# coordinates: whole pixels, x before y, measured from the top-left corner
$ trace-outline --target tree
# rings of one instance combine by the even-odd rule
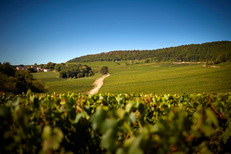
[[[182,46],[166,48],[153,50],[130,50],[118,51],[114,51],[92,55],[88,55],[80,57],[78,57],[68,61],[69,62],[80,62],[101,61],[119,61],[124,60],[128,61],[133,60],[142,60],[149,59],[152,61],[160,62],[161,61],[167,61],[171,62],[176,61],[195,61],[195,62],[199,61],[203,62],[208,61],[216,61],[217,56],[218,57],[217,62],[222,61],[220,62],[227,61],[231,61],[231,41],[223,41],[219,42],[215,42],[199,44],[184,45]],[[208,54],[212,56],[207,57]]]
[[[33,68],[28,68],[28,71],[31,73],[37,72],[38,71]]]
[[[109,71],[107,66],[103,66],[100,71],[101,74],[107,74]]]
[[[32,82],[34,79],[32,74],[30,74],[28,70],[19,70],[21,71],[17,71],[15,74],[16,81],[17,85],[16,83],[18,89],[17,93],[20,93],[25,92],[32,87]]]
[[[49,62],[48,64],[47,62],[46,66],[45,64],[43,68],[46,69],[54,69],[54,68],[56,64],[56,63]]]
[[[89,76],[93,76],[94,75],[94,71],[92,70],[89,71]]]
[[[83,73],[78,73],[77,78],[79,78],[83,77]]]
[[[82,64],[75,65],[77,64],[65,66],[64,64],[56,64],[55,69],[60,72],[60,73],[59,77],[64,78],[75,78],[86,77],[94,75],[94,71],[93,73],[91,68],[92,67],[90,67],[86,65],[80,65]]]
[[[59,72],[61,71],[61,65],[60,64],[56,64],[55,66],[55,70]]]
[[[41,80],[35,80],[31,82],[33,83],[32,84],[31,91],[39,93],[46,92],[49,90],[45,89],[45,85],[43,81]]]
[[[71,70],[67,70],[66,72],[67,78],[69,78],[73,76],[70,74],[72,74]]]
[[[16,71],[16,69],[8,62],[4,62],[6,63],[0,64],[0,72],[2,72],[2,73],[7,75],[8,76],[14,76],[14,75]]]
[[[0,91],[9,92],[16,93],[14,94],[19,94],[23,92],[27,92],[28,89],[30,89],[34,92],[45,92],[46,90],[43,82],[35,79],[31,73],[27,70],[17,70],[9,63],[3,63],[5,64],[0,64]]]
[[[67,76],[65,70],[61,70],[59,74],[59,77],[62,78],[67,78]]]

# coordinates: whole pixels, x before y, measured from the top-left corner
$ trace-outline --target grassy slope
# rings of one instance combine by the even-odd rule
[[[231,71],[231,67],[224,65],[219,68],[205,67],[201,66],[205,64],[182,64],[164,63],[138,64],[126,66],[124,63],[119,63],[122,65],[116,65],[116,63],[111,62],[109,68],[111,73],[112,73],[110,77],[105,79],[103,87],[101,88],[99,92],[122,93],[127,93],[125,92],[134,93],[190,93],[213,92],[224,92],[231,91],[231,76],[230,78]],[[88,63],[90,66],[92,64]]]
[[[167,65],[171,66],[173,64],[163,64],[159,67],[157,67],[161,64],[154,64],[152,65],[148,65],[130,66],[130,69],[124,70],[121,72],[116,72],[110,76],[112,77],[106,79],[105,83],[100,92],[111,92],[115,93],[126,92],[151,93],[187,93],[210,92],[222,92],[231,91],[231,82],[230,78],[231,70],[229,66],[229,68],[223,67],[225,68],[204,68],[199,65],[191,65],[185,64],[173,65],[172,67],[168,67]]]
[[[50,92],[63,93],[70,91],[71,92],[76,93],[80,93],[89,91],[93,86],[92,84],[96,78],[97,79],[101,75],[97,74],[94,76],[89,77],[85,78],[73,79],[68,79],[56,78],[58,75],[58,73],[54,72],[40,72],[38,73],[34,73],[35,78],[43,80],[45,83],[47,88]]]
[[[231,91],[231,68],[230,64],[224,64],[220,65],[220,68],[202,67],[203,64],[184,64],[162,63],[135,64],[126,66],[124,62],[118,62],[121,64],[119,65],[115,62],[83,62],[80,64],[86,64],[91,67],[95,70],[99,70],[102,66],[108,66],[111,73],[111,76],[105,79],[102,87],[99,92],[103,93],[107,92],[112,93],[158,93],[156,94],[165,93],[190,93],[213,92],[226,92]],[[95,79],[100,77],[102,75],[98,74],[94,76],[85,78],[68,80],[66,79],[56,79],[57,73],[53,72],[49,72],[47,73],[35,73],[37,78],[44,80],[50,91],[63,92],[71,91],[72,92],[85,92],[91,89],[93,83]]]

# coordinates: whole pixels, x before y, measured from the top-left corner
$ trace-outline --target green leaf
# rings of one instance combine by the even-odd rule
[[[102,127],[102,131],[104,132],[111,128],[115,128],[117,124],[117,120],[113,118],[109,119],[106,119],[103,124]]]
[[[207,146],[206,146],[202,148],[199,153],[208,154],[212,154],[214,153],[210,151]]]
[[[169,98],[169,96],[165,94],[164,97],[167,101]]]
[[[123,97],[119,95],[116,97],[116,100],[119,104],[123,99]]]
[[[226,128],[224,132],[221,136],[223,139],[223,143],[225,143],[226,144],[228,139],[230,138],[231,134],[231,123],[229,123],[227,128]]]
[[[43,132],[42,136],[44,140],[42,145],[43,147],[43,151],[46,151],[50,149],[51,150],[57,150],[59,147],[60,143],[61,143],[64,136],[60,128],[56,127],[52,130],[50,126],[45,126],[43,130]]]
[[[124,117],[125,111],[123,108],[118,108],[116,111],[116,115],[121,119],[125,118]]]
[[[143,139],[142,135],[139,135],[139,136],[134,139],[136,140],[134,140],[132,145],[131,145],[129,149],[128,154],[143,154],[144,153],[140,148],[140,144],[142,143],[142,139]]]
[[[45,138],[43,139],[48,138],[51,133],[51,127],[49,126],[45,126],[43,129],[42,139],[43,138]]]
[[[114,129],[113,128],[109,128],[111,129],[108,129],[104,135],[102,137],[101,144],[100,144],[102,148],[104,148],[110,151],[114,151],[115,150],[117,146],[116,145],[116,134]]]
[[[133,143],[135,139],[135,137],[133,136],[129,138],[130,139],[125,140],[123,146],[126,147],[130,147]]]
[[[140,149],[140,145],[142,140],[142,136],[138,136],[135,140],[132,145],[129,149],[128,154],[143,154],[144,152]]]
[[[116,152],[116,154],[126,154],[123,148],[118,148]]]
[[[130,148],[128,154],[144,154],[144,153],[139,147],[135,147],[131,149]]]
[[[32,94],[31,90],[29,89],[28,88],[26,95],[28,96]]]
[[[65,105],[66,103],[66,99],[62,99],[60,102],[60,105]]]
[[[94,115],[92,115],[91,119],[90,117],[92,124],[92,126],[93,130],[100,129],[102,127],[102,123],[103,124],[106,117],[106,111],[102,110],[103,109],[98,109]]]
[[[57,127],[56,126],[53,130],[52,136],[56,141],[60,143],[62,140],[64,136],[64,135],[61,129]]]
[[[217,132],[211,127],[213,126],[203,125],[205,124],[201,125],[200,129],[201,129],[204,134],[208,137],[209,137],[215,133]]]
[[[131,120],[134,124],[136,121],[136,114],[133,112],[132,112],[129,117],[130,117]]]
[[[208,108],[208,109],[205,110],[206,114],[208,117],[213,123],[217,128],[219,126],[217,118],[212,110]]]
[[[79,122],[79,121],[82,117],[82,113],[78,113],[80,114],[76,114],[75,119],[70,121],[73,122],[71,123],[75,124]]]
[[[133,103],[131,102],[127,103],[127,104],[125,108],[126,112],[130,112],[131,108],[133,107]]]
[[[104,97],[100,95],[99,100],[103,100],[104,98]]]

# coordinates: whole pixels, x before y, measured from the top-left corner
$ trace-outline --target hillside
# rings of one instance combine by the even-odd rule
[[[231,61],[231,41],[220,41],[218,42],[212,42],[200,44],[183,45],[181,46],[165,48],[161,49],[151,50],[126,50],[110,51],[110,52],[91,55],[81,56],[82,57],[77,57],[68,61],[68,63],[77,62],[82,62],[105,61],[110,61],[133,60],[148,60],[157,62],[164,61],[174,62],[174,61],[197,62],[204,62],[206,61],[212,63],[218,63],[227,61]]]

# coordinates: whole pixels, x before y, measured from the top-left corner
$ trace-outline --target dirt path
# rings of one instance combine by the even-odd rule
[[[93,84],[94,86],[95,87],[86,93],[91,94],[93,94],[91,95],[96,94],[103,84],[103,81],[105,78],[110,76],[109,72],[108,74],[107,74],[96,80],[95,81]]]

